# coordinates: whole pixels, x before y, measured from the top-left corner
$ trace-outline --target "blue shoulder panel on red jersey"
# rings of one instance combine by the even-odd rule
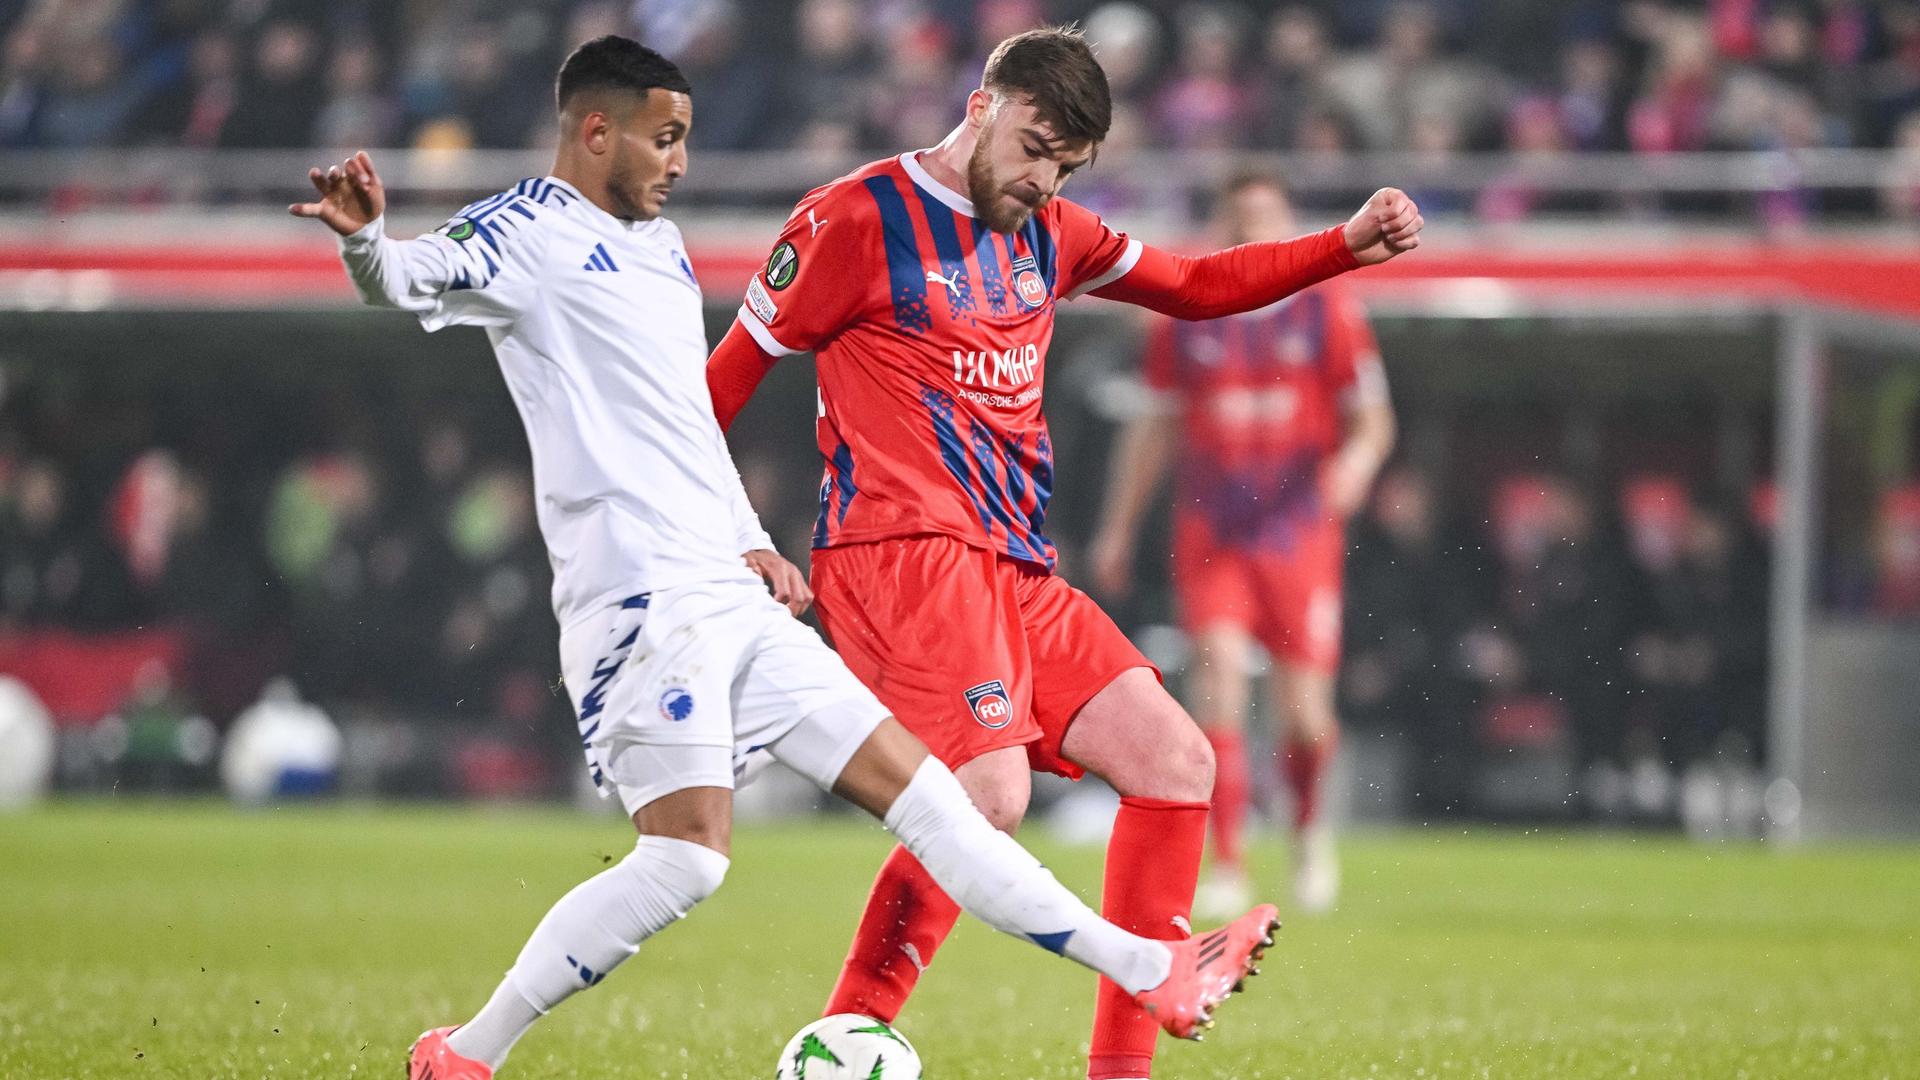
[[[957,214],[924,188],[914,185],[927,221],[941,267],[940,271],[952,315],[957,318],[968,317],[977,309],[971,278],[957,226]]]
[[[886,176],[874,176],[863,182],[881,213],[890,284],[890,292],[896,323],[900,329],[924,334],[932,328],[931,312],[928,304],[927,283],[912,221],[905,202],[891,178]]]

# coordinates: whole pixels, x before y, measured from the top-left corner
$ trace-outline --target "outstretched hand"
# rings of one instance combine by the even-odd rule
[[[1419,234],[1424,225],[1424,219],[1414,201],[1402,191],[1392,188],[1383,188],[1375,193],[1345,226],[1344,233],[1348,247],[1362,265],[1378,264],[1419,246]]]
[[[743,559],[751,569],[768,582],[775,600],[783,604],[798,618],[812,604],[813,596],[806,578],[793,564],[772,549],[756,549],[744,553]]]
[[[319,201],[292,204],[287,208],[294,216],[319,219],[340,235],[348,237],[384,214],[385,202],[384,189],[368,154],[362,150],[340,164],[323,171],[317,167],[309,170],[309,178],[319,195]]]

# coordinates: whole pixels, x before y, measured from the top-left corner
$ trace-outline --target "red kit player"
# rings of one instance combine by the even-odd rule
[[[1347,224],[1289,242],[1250,245],[1191,259],[1143,246],[1057,194],[1072,172],[1092,164],[1111,117],[1107,79],[1077,32],[1048,29],[1019,34],[996,47],[960,125],[939,146],[876,162],[808,194],[797,206],[708,369],[717,416],[728,425],[779,356],[815,352],[821,395],[817,435],[825,465],[812,571],[820,618],[850,668],[954,770],[990,821],[1012,830],[1027,809],[1032,769],[1105,778],[1124,797],[1108,850],[1102,911],[1138,934],[1184,937],[1204,843],[1215,766],[1209,742],[1158,681],[1157,672],[1089,598],[1054,575],[1055,549],[1043,530],[1054,481],[1053,448],[1040,404],[1056,303],[1089,293],[1196,320],[1264,307],[1308,285],[1416,247],[1423,219],[1402,192],[1381,190]],[[894,1018],[958,913],[904,847],[884,864],[827,1011]],[[1088,1075],[1100,1080],[1149,1076],[1156,1024],[1116,986],[1101,984]]]
[[[1200,324],[1162,320],[1152,329],[1144,374],[1156,407],[1123,431],[1112,464],[1104,524],[1094,548],[1095,582],[1115,596],[1129,588],[1138,525],[1162,477],[1176,460],[1173,578],[1183,623],[1197,648],[1190,688],[1196,716],[1216,751],[1213,870],[1194,903],[1200,915],[1243,904],[1252,894],[1241,864],[1240,829],[1246,815],[1249,787],[1243,734],[1252,642],[1258,641],[1274,659],[1272,691],[1285,773],[1295,798],[1294,900],[1306,912],[1324,911],[1334,903],[1338,881],[1331,832],[1319,812],[1323,779],[1336,745],[1335,678],[1339,662],[1344,519],[1358,507],[1393,444],[1395,422],[1377,349],[1360,308],[1331,282],[1262,309]],[[1265,243],[1292,234],[1295,224],[1287,196],[1277,180],[1251,176],[1232,183],[1222,194],[1218,224],[1229,243]]]

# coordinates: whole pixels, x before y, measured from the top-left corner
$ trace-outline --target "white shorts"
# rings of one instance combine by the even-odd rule
[[[737,787],[771,760],[779,760],[825,789],[830,789],[849,759],[889,712],[812,629],[797,620],[758,583],[722,582],[687,585],[636,596],[580,619],[562,631],[560,645],[563,677],[575,710],[590,771],[603,797],[617,792],[629,815],[659,797],[692,787]]]

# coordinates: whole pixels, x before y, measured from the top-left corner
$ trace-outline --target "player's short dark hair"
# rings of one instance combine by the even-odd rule
[[[1005,39],[990,53],[981,82],[984,90],[1029,98],[1040,119],[1065,141],[1098,143],[1106,137],[1111,124],[1112,104],[1108,80],[1082,33],[1073,27],[1052,27],[1030,30]]]
[[[619,35],[606,35],[588,41],[577,47],[562,64],[556,82],[556,105],[563,110],[578,93],[599,90],[618,90],[644,96],[649,90],[657,88],[685,94],[691,94],[690,83],[674,63],[655,51],[634,40]]]

